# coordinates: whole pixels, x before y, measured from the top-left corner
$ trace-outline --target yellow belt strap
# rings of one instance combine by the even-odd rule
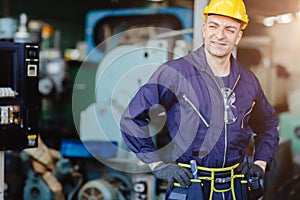
[[[212,172],[210,176],[201,176],[197,179],[191,179],[191,182],[197,182],[201,183],[201,180],[207,180],[211,181],[211,185],[210,196],[209,200],[212,200],[213,194],[213,192],[226,192],[231,190],[232,192],[233,200],[236,200],[235,192],[234,187],[234,179],[237,178],[244,178],[244,174],[234,174],[234,169],[238,167],[239,165],[239,163],[229,167],[221,168],[206,168],[208,167],[197,166],[197,169],[200,170]],[[231,175],[231,184],[229,189],[227,189],[219,190],[215,188],[215,172],[223,172],[225,171],[230,171]],[[190,164],[178,163],[178,165],[187,168],[191,168]],[[178,183],[174,183],[174,186],[180,187],[180,184]]]

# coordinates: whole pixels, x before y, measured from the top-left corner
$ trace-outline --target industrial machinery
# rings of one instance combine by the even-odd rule
[[[26,169],[26,176],[25,185],[23,191],[23,199],[26,200],[28,199],[33,200],[56,200],[73,199],[83,181],[83,177],[78,171],[78,166],[72,164],[69,159],[62,157],[59,152],[53,149],[46,147],[44,143],[40,141],[42,145],[41,150],[40,147],[32,151],[27,151],[22,154],[23,159],[25,163],[31,162],[29,163]]]
[[[114,173],[115,172],[111,173],[105,174],[100,178],[94,179],[90,181],[89,181],[82,186],[78,193],[78,200],[99,199],[114,199],[123,200],[130,199],[131,185],[130,180],[126,174]]]
[[[116,187],[114,187],[115,182],[109,182],[102,178],[100,179],[93,180],[87,183],[80,189],[78,197],[78,200],[97,199],[114,199],[125,200],[121,193],[120,193]]]
[[[192,10],[185,8],[151,8],[145,8],[102,10],[92,11],[86,15],[86,40],[88,47],[88,55],[78,71],[74,85],[72,102],[73,106],[73,114],[79,113],[79,117],[74,115],[74,119],[80,119],[78,124],[75,124],[78,131],[81,142],[77,144],[73,141],[63,141],[61,151],[63,155],[88,158],[89,157],[96,158],[99,166],[105,169],[109,167],[110,174],[121,174],[127,178],[129,194],[118,187],[117,191],[113,185],[119,182],[105,177],[96,177],[88,179],[78,193],[78,199],[87,199],[94,194],[94,198],[101,196],[105,199],[132,199],[136,200],[151,199],[157,199],[156,179],[149,172],[148,166],[137,159],[135,155],[126,148],[121,136],[119,128],[120,118],[130,99],[142,84],[145,83],[158,66],[170,59],[186,55],[191,49]],[[94,95],[89,97],[77,95],[84,89],[90,89],[84,80],[88,77],[85,70],[89,67],[89,62],[98,63],[96,73],[89,75],[94,77]],[[83,110],[78,110],[80,102],[87,98],[92,99],[92,103]],[[151,127],[154,134],[163,129],[163,124]],[[85,151],[76,151],[84,146],[90,154]]]
[[[39,45],[32,43],[21,43],[10,41],[0,41],[0,123],[0,178],[1,176],[0,191],[1,195],[3,195],[5,189],[8,196],[12,191],[19,192],[22,184],[21,180],[21,171],[19,175],[12,168],[6,170],[7,174],[16,178],[14,180],[10,177],[4,178],[5,174],[5,151],[9,151],[14,150],[19,151],[28,148],[33,148],[38,146],[39,125],[40,101],[38,90],[39,60]],[[9,155],[7,163],[13,163],[13,159]],[[2,187],[6,184],[6,188]]]

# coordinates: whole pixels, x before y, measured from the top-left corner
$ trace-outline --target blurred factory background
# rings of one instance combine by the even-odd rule
[[[62,0],[43,1],[33,0],[0,0],[0,39],[13,42],[34,42],[39,44],[39,89],[41,106],[39,147],[21,151],[5,150],[5,174],[4,195],[6,200],[50,200],[54,199],[83,200],[123,200],[164,199],[165,183],[154,178],[145,165],[139,162],[134,155],[126,151],[118,127],[118,120],[132,94],[162,62],[186,54],[201,44],[202,10],[208,1],[192,0],[105,0],[98,1]],[[252,70],[259,78],[269,100],[276,109],[280,122],[279,130],[281,139],[275,163],[264,182],[265,192],[264,199],[300,199],[300,83],[300,55],[300,0],[275,1],[269,0],[245,0],[250,22],[244,33],[244,37],[236,51],[236,55],[241,63]],[[168,139],[162,134],[158,144],[163,146]]]

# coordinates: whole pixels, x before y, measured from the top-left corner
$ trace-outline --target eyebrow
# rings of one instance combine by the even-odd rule
[[[235,26],[233,25],[229,25],[225,27],[228,28],[232,28],[237,30],[239,29]],[[213,24],[219,26],[219,23],[218,23],[214,21],[211,21],[206,24]]]

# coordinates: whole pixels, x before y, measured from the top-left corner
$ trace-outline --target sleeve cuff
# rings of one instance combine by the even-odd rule
[[[157,162],[149,163],[148,165],[152,171],[153,171],[160,166],[164,164],[164,162],[163,161],[159,161]]]

